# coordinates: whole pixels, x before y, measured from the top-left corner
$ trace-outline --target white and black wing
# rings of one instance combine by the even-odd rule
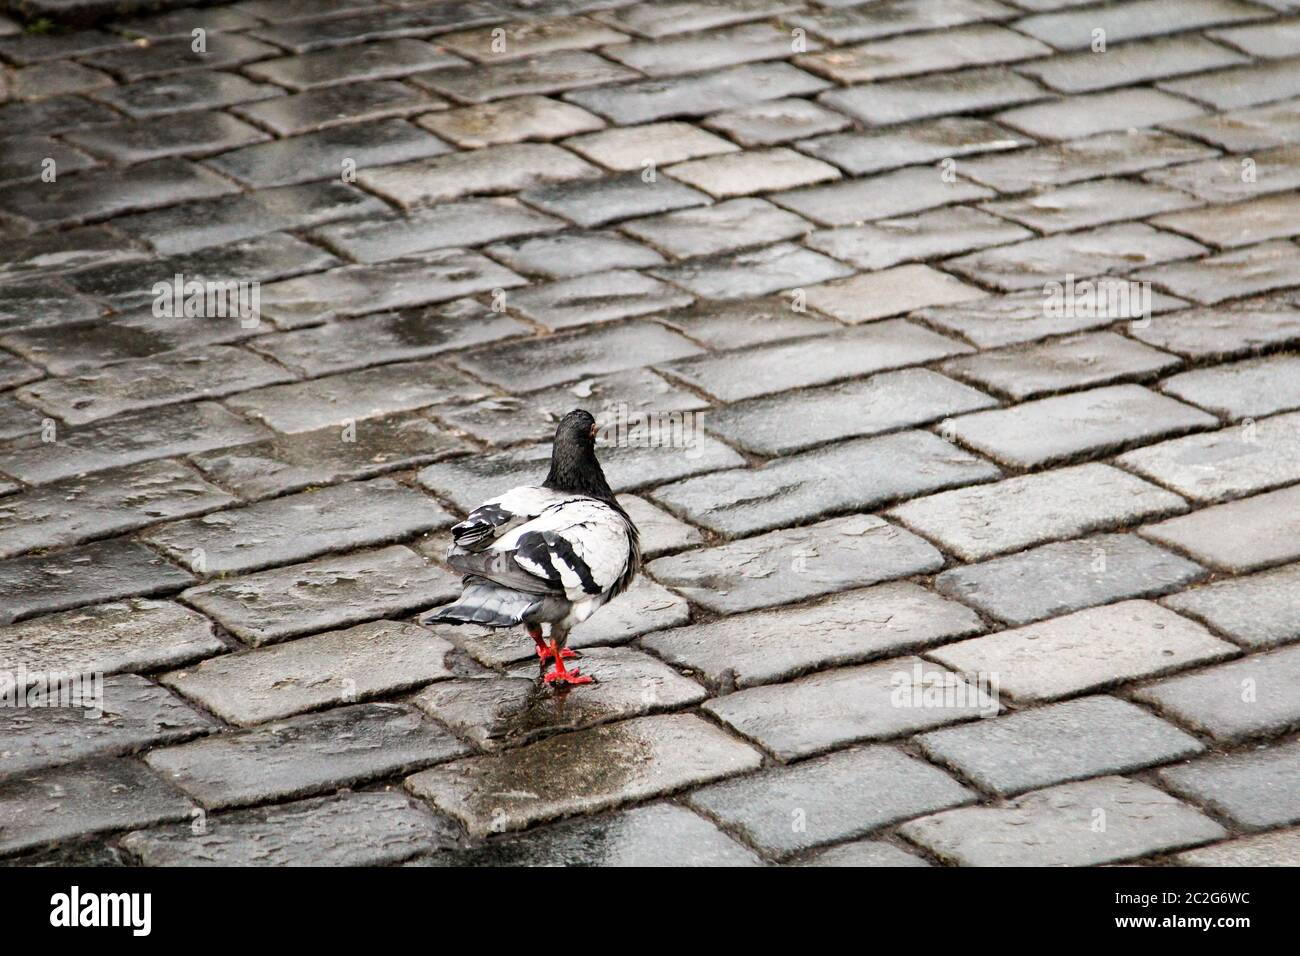
[[[529,574],[544,580],[555,590],[562,590],[568,600],[576,602],[592,597],[622,591],[635,573],[639,551],[634,527],[621,513],[602,501],[581,497],[574,497],[546,509],[538,517],[503,536],[492,549],[512,552],[515,563]]]
[[[481,551],[491,546],[496,539],[525,523],[534,519],[550,506],[571,497],[543,487],[519,486],[482,504],[451,529],[454,544],[452,554],[461,549],[468,551]]]

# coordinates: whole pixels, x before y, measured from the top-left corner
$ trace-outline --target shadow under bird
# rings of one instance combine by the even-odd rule
[[[464,574],[462,595],[453,603],[425,614],[420,623],[476,624],[496,628],[523,625],[536,644],[539,658],[553,661],[553,668],[543,678],[546,683],[584,684],[593,680],[575,668],[565,668],[564,659],[573,655],[565,646],[570,630],[628,587],[641,565],[638,529],[615,498],[595,455],[596,423],[592,415],[581,409],[566,413],[556,430],[549,472],[541,486],[519,486],[482,504],[451,529],[454,540],[447,559],[450,566]],[[549,645],[542,637],[542,624],[550,624]]]

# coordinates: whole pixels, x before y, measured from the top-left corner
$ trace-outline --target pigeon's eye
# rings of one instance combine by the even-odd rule
[[[595,439],[597,432],[597,426],[594,422],[590,429],[590,438]]]

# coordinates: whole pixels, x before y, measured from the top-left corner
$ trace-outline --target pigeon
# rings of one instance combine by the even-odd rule
[[[556,430],[548,476],[540,486],[519,486],[482,504],[451,529],[453,541],[448,557],[449,566],[464,574],[462,595],[453,603],[426,613],[420,623],[476,624],[496,628],[524,625],[543,663],[553,660],[553,668],[542,677],[546,684],[584,684],[593,682],[577,668],[565,668],[564,659],[574,655],[565,646],[570,629],[628,588],[641,565],[638,528],[614,497],[595,454],[596,421],[588,412],[579,408],[564,415]],[[549,645],[542,638],[542,623],[550,624]]]

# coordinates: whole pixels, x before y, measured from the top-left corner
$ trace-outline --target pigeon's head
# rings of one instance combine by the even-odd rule
[[[595,419],[590,413],[582,409],[575,409],[566,414],[558,425],[555,437],[555,447],[559,448],[562,444],[575,450],[594,448],[597,427]]]
[[[595,455],[596,421],[590,413],[580,408],[566,413],[557,427],[552,452],[550,471],[544,484],[548,488],[610,500],[614,498]]]

